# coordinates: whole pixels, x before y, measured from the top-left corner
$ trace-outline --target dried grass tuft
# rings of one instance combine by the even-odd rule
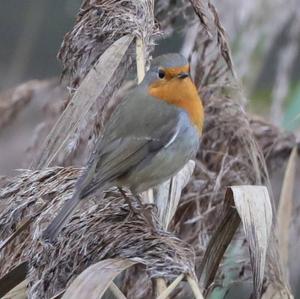
[[[85,0],[83,3],[77,16],[76,22],[72,30],[66,34],[58,55],[64,66],[63,75],[69,74],[72,87],[76,88],[104,51],[114,42],[123,36],[130,34],[143,40],[146,47],[146,58],[148,57],[150,49],[158,35],[158,29],[154,21],[153,10],[153,2],[150,0],[137,1],[127,0],[108,0],[104,1],[98,0]],[[131,54],[134,55],[134,48]]]
[[[230,48],[227,39],[225,35],[225,31],[221,23],[216,9],[214,5],[209,1],[190,0],[190,2],[201,23],[204,30],[208,36],[208,39],[216,38],[219,49],[219,51],[227,65],[229,69],[232,73],[234,72],[233,67],[233,63],[232,61]]]
[[[190,246],[173,235],[163,230],[160,226],[152,211],[156,226],[155,230],[148,226],[143,216],[131,214],[121,195],[113,190],[108,191],[104,199],[100,200],[94,198],[85,203],[84,212],[78,211],[62,232],[54,245],[42,242],[39,237],[41,232],[51,220],[54,213],[59,210],[64,200],[71,196],[79,170],[72,168],[60,168],[56,167],[40,171],[25,171],[17,177],[2,190],[0,196],[1,200],[7,201],[7,207],[3,213],[0,224],[1,239],[5,240],[12,232],[16,230],[15,223],[20,223],[37,214],[35,223],[27,227],[2,250],[2,255],[8,257],[1,260],[1,275],[9,271],[12,265],[28,259],[30,264],[29,278],[31,298],[49,298],[62,289],[88,266],[103,259],[117,257],[126,258],[143,265],[151,278],[160,277],[173,278],[182,273],[189,273],[194,275],[194,253]],[[132,198],[134,205],[138,205]],[[32,235],[35,241],[32,243]]]

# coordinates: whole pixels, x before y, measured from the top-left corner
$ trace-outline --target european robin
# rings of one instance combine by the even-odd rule
[[[203,126],[204,114],[202,103],[195,86],[190,76],[190,70],[188,62],[184,56],[175,53],[160,56],[154,59],[142,82],[128,94],[126,98],[117,107],[106,124],[102,137],[97,141],[84,172],[75,184],[75,190],[73,195],[64,205],[59,213],[44,232],[44,238],[51,240],[55,238],[66,221],[70,218],[78,203],[92,193],[112,186],[127,187],[136,195],[165,181],[175,174],[191,159],[195,156],[198,149]]]

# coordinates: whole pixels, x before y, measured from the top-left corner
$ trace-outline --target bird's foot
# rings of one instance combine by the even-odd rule
[[[132,201],[130,199],[126,194],[123,189],[119,187],[118,189],[123,196],[129,208],[129,213],[125,219],[125,221],[126,221],[132,217],[141,215],[150,228],[154,230],[155,226],[152,217],[152,213],[151,211],[153,207],[149,204],[144,205],[138,195],[134,195],[135,198],[139,206],[139,208],[136,207],[132,205]]]

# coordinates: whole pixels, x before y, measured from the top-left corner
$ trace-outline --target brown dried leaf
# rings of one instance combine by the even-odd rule
[[[96,64],[94,68],[92,68],[82,82],[72,99],[51,131],[45,141],[41,153],[32,164],[31,167],[40,169],[49,165],[66,144],[69,138],[75,131],[84,117],[98,97],[108,85],[115,74],[134,37],[124,36],[118,40],[105,51]]]
[[[201,267],[200,281],[201,285],[207,288],[213,280],[219,264],[222,257],[234,234],[238,227],[240,220],[242,221],[244,231],[249,245],[250,253],[250,258],[253,271],[253,276],[254,292],[255,298],[260,298],[260,296],[264,274],[267,248],[268,248],[268,242],[272,224],[272,208],[267,188],[264,186],[233,186],[228,188],[225,197],[224,216],[221,221],[207,248]]]
[[[71,298],[84,299],[88,298],[93,299],[100,299],[113,281],[121,272],[134,265],[135,263],[129,260],[121,259],[107,259],[93,265],[88,268],[77,277],[66,291],[62,298],[63,299],[73,299]]]
[[[236,231],[240,223],[240,219],[232,203],[233,201],[233,195],[231,189],[227,189],[224,202],[223,215],[219,224],[215,232],[212,236],[205,251],[205,253],[201,263],[198,276],[201,288],[207,289],[211,284],[213,282],[222,258]]]
[[[264,276],[265,264],[269,238],[272,225],[272,208],[267,188],[264,186],[236,186],[231,188],[233,193],[233,197],[236,208],[242,221],[243,227],[250,250],[250,256],[253,272],[254,294],[256,298],[260,298],[261,289]]]

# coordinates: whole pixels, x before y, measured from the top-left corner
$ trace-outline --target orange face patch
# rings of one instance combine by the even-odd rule
[[[189,77],[184,79],[179,78],[178,75],[181,73],[185,73],[189,72],[189,66],[187,65],[182,67],[167,68],[163,69],[165,72],[165,77],[156,81],[149,86],[149,94],[154,97],[167,102],[185,110],[188,114],[192,122],[196,127],[200,133],[202,132],[204,119],[204,114],[202,102],[195,86],[191,79]]]

